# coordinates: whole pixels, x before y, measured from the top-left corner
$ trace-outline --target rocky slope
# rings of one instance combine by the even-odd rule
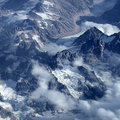
[[[69,35],[77,32],[83,29],[77,25],[76,22],[80,16],[87,16],[91,15],[91,9],[94,5],[93,0],[35,0],[37,1],[29,0],[1,0],[0,3],[0,81],[0,119],[21,120],[48,120],[46,119],[54,120],[58,116],[59,119],[75,119],[77,114],[77,116],[85,114],[85,116],[89,116],[89,114],[86,115],[84,107],[89,108],[88,100],[93,104],[95,100],[96,102],[108,95],[109,91],[110,84],[107,83],[106,80],[105,72],[113,76],[109,79],[112,81],[116,78],[120,77],[119,54],[120,54],[119,45],[120,33],[112,34],[114,35],[109,36],[105,34],[95,27],[92,28],[86,31],[77,38],[75,39],[68,39],[68,43],[66,40],[66,47],[64,43],[63,45],[57,43],[61,37]],[[113,59],[112,55],[113,55],[116,61],[115,63]],[[71,118],[65,116],[69,115]],[[82,119],[86,120],[86,117]],[[82,107],[83,104],[86,105]]]

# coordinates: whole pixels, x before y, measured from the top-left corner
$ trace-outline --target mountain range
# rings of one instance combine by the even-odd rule
[[[0,120],[109,120],[107,119],[116,120],[120,120],[120,106],[119,101],[120,95],[119,90],[120,92],[120,21],[119,8],[120,0],[45,0],[0,0]]]

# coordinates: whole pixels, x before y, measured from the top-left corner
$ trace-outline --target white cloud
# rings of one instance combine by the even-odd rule
[[[85,112],[91,110],[91,106],[92,107],[89,103],[89,102],[84,100],[80,100],[79,103],[79,107]]]
[[[96,101],[92,100],[80,100],[76,101],[72,98],[65,94],[55,90],[48,90],[48,84],[47,84],[50,79],[48,80],[44,80],[47,81],[42,83],[43,85],[41,86],[45,86],[47,87],[42,87],[42,91],[40,87],[37,89],[36,96],[44,95],[48,100],[54,104],[59,108],[66,110],[64,111],[71,110],[77,107],[81,112],[78,114],[76,114],[75,118],[80,118],[83,120],[109,120],[107,119],[115,120],[119,120],[120,118],[120,114],[119,116],[120,111],[120,107],[119,103],[120,97],[120,78],[118,77],[113,77],[109,69],[107,70],[106,64],[102,64],[101,62],[101,64],[91,68],[88,66],[88,68],[94,70],[97,77],[101,79],[107,87],[106,93],[104,97],[101,99]],[[47,70],[47,69],[42,67],[42,69],[37,63],[35,66],[34,64],[33,74],[38,78],[42,78],[46,79],[49,78],[47,77],[52,78],[50,74]],[[87,65],[84,63],[82,57],[78,58],[74,61],[74,67],[81,66],[82,66],[86,67]],[[76,73],[72,73],[75,72],[73,69],[71,76],[73,74],[77,75]],[[66,70],[64,70],[64,74],[66,71],[67,75],[69,72]],[[59,74],[60,72],[58,74],[62,79],[62,74]],[[46,77],[43,76],[44,72],[46,76]],[[72,69],[68,67],[70,70]],[[63,80],[65,83],[64,79],[63,77]],[[38,76],[41,75],[42,77]],[[75,79],[74,82],[75,84]]]
[[[100,119],[101,120],[107,120],[109,119],[114,120],[118,120],[120,119],[119,112],[115,112],[118,111],[119,111],[120,105],[119,107],[120,91],[120,78],[116,76],[116,77],[114,76],[113,78],[113,76],[109,70],[106,70],[106,65],[101,64],[98,68],[98,66],[95,67],[95,71],[98,73],[96,75],[102,80],[103,80],[105,85],[106,85],[107,88],[105,96],[100,100],[99,101],[95,101],[94,103],[94,100],[91,104],[92,109],[94,113],[94,116],[96,113],[96,117]]]
[[[115,120],[119,120],[120,118],[120,114],[119,116],[120,110],[119,100],[120,98],[120,78],[118,77],[113,77],[110,71],[109,72],[108,64],[104,64],[102,63],[94,67],[94,64],[91,68],[89,65],[85,64],[82,57],[78,58],[76,58],[74,62],[73,61],[74,67],[81,66],[87,67],[87,69],[94,70],[97,77],[101,79],[104,83],[106,85],[107,89],[105,93],[105,96],[101,99],[96,101],[92,100],[82,100],[76,101],[77,107],[81,110],[82,114],[80,112],[78,118],[80,118],[84,120],[109,120],[107,119]],[[62,83],[66,85],[65,83],[65,81],[69,87],[70,83],[70,82],[67,83],[67,79],[66,80],[63,76],[67,75],[69,72],[72,68],[68,67],[70,70],[68,70],[64,69],[64,73],[63,70],[59,71],[56,77],[61,78]],[[77,76],[76,71],[72,71],[70,74],[70,75],[75,74],[73,75]],[[115,54],[114,53],[115,59],[120,58]],[[117,66],[118,64],[119,63],[115,64],[113,64]],[[62,71],[64,74],[61,74]],[[67,78],[69,79],[71,78],[69,77]],[[74,82],[75,84],[75,79]],[[65,74],[66,72],[67,74]]]
[[[73,64],[76,66],[83,66],[84,62],[83,64],[83,59],[84,58],[80,57],[75,59]]]
[[[73,108],[74,106],[74,102],[72,98],[68,96],[63,93],[60,92],[56,90],[49,90],[48,87],[48,82],[53,79],[53,77],[48,70],[44,67],[39,65],[37,61],[36,63],[34,60],[33,64],[33,68],[32,73],[38,80],[39,87],[31,94],[31,99],[38,99],[42,96],[46,97],[49,101],[56,105],[57,105],[57,107],[64,110],[68,110]]]
[[[120,63],[119,59],[119,55],[115,54],[113,56],[113,53],[108,53],[108,58],[110,63],[104,64],[102,63],[98,65],[93,66],[95,67],[90,67],[90,66],[87,68],[94,70],[97,77],[101,79],[104,83],[106,85],[107,89],[105,93],[105,96],[101,99],[96,101],[92,100],[91,101],[87,100],[79,100],[79,108],[83,113],[82,115],[80,112],[79,117],[80,118],[84,120],[109,120],[107,119],[114,120],[120,120],[120,107],[119,103],[120,97],[120,78],[116,76],[113,77],[112,73],[109,71],[108,64],[110,68],[112,63],[114,63],[113,67],[114,66],[116,66]],[[85,63],[84,63],[82,58],[80,57],[81,58],[77,58],[74,63],[75,66],[81,66],[81,65],[85,67]],[[115,61],[114,59],[115,57]],[[111,59],[113,60],[110,60]]]
[[[38,76],[40,80],[44,80],[43,79],[46,81],[49,81],[50,77],[50,74],[45,67],[39,65],[39,63],[34,61],[33,64],[34,62],[32,73],[34,75],[38,78]]]
[[[82,66],[89,70],[90,70],[90,66],[84,63],[84,61],[82,57],[80,57],[76,58],[73,62],[73,65],[76,66]]]
[[[119,120],[113,112],[109,110],[103,109],[105,108],[102,108],[98,109],[98,116],[103,120],[110,120],[108,119],[113,120]]]
[[[64,110],[70,110],[74,108],[75,107],[75,103],[72,98],[66,95],[65,94],[58,91],[53,90],[49,90],[47,93],[47,96],[51,102],[55,104],[59,107]]]
[[[113,25],[109,24],[100,24],[88,21],[87,21],[83,23],[82,26],[83,31],[87,31],[86,30],[91,28],[92,27],[96,27],[97,28],[105,34],[108,35],[112,35],[112,34],[120,32],[120,29],[117,27]]]
[[[52,77],[50,73],[49,73],[45,67],[39,65],[38,62],[33,61],[33,66],[32,73],[38,80],[39,87],[32,93],[31,98],[38,99],[39,99],[41,95],[45,95],[44,94],[48,88],[48,83]]]

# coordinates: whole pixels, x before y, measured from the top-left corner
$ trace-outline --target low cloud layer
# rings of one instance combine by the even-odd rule
[[[61,105],[63,106],[58,106],[64,108],[71,107],[71,109],[75,108],[70,106],[72,106],[77,105],[78,113],[76,113],[70,112],[70,116],[72,116],[68,118],[68,113],[62,114],[59,116],[59,120],[63,119],[64,120],[120,120],[120,106],[119,102],[120,98],[120,79],[118,76],[114,76],[114,78],[112,74],[109,70],[109,68],[107,69],[109,63],[104,64],[102,63],[93,67],[88,66],[90,65],[85,64],[82,58],[83,57],[78,57],[80,58],[76,58],[74,62],[73,61],[74,67],[81,66],[83,66],[94,71],[95,71],[96,76],[102,80],[106,86],[107,88],[105,95],[102,99],[96,100],[77,100],[75,104],[74,105],[73,99],[71,102],[71,99],[67,99],[70,97],[67,97],[63,94],[59,92],[55,91],[48,91],[47,96],[51,97],[48,99],[52,101],[56,100],[57,103],[54,104]],[[114,57],[117,59],[119,56],[115,54],[114,53]],[[117,66],[120,62],[118,61],[114,66],[116,65]],[[110,53],[108,54],[109,58],[110,60],[111,58],[109,54],[111,54]],[[57,120],[57,117],[54,117],[54,120]],[[111,60],[107,61],[109,62],[113,61]],[[52,95],[54,97],[52,97],[48,95]],[[63,104],[63,103],[67,103],[68,104]],[[53,120],[53,118],[49,119],[52,120]],[[69,110],[68,108],[67,110]]]
[[[31,98],[34,99],[39,100],[41,96],[42,96],[46,97],[49,101],[56,105],[57,105],[57,107],[62,109],[65,110],[65,111],[73,108],[75,104],[73,99],[72,98],[68,96],[63,93],[60,92],[56,90],[49,90],[48,87],[49,80],[50,82],[53,78],[54,79],[50,72],[48,72],[48,70],[44,67],[39,65],[37,61],[36,63],[34,60],[33,64],[33,68],[32,73],[38,80],[39,87],[32,93]]]
[[[117,66],[120,62],[119,55],[106,51],[105,53],[108,55],[108,59],[109,59],[108,63],[104,64],[100,63],[102,64],[95,66],[94,68],[90,68],[92,69],[96,72],[95,73],[99,79],[100,78],[103,81],[107,88],[105,96],[101,99],[96,101],[82,100],[79,101],[79,107],[83,112],[83,116],[81,113],[77,116],[75,117],[79,119],[80,118],[83,120],[120,120],[120,106],[119,102],[120,98],[120,77],[116,76],[113,76],[111,72],[108,70],[111,68],[106,69],[108,66],[108,64],[110,68],[112,64],[112,62],[115,64],[112,66]],[[77,58],[74,63],[74,65],[78,66],[80,65],[87,66],[89,65],[85,65],[82,58]],[[115,59],[117,59],[117,62],[113,62],[113,57],[110,56],[114,56]]]
[[[98,78],[99,78],[106,84],[107,88],[105,96],[101,99],[96,101],[92,100],[76,100],[76,101],[72,98],[65,94],[55,90],[49,90],[48,87],[48,82],[53,79],[53,77],[49,71],[44,67],[39,65],[38,62],[34,62],[33,64],[33,68],[32,73],[38,80],[39,86],[32,94],[31,98],[34,99],[39,99],[41,95],[42,96],[46,97],[49,101],[56,105],[57,107],[62,109],[66,111],[76,109],[76,105],[77,107],[77,109],[81,111],[80,112],[76,114],[75,114],[71,113],[72,118],[69,118],[69,120],[73,120],[73,118],[77,120],[110,120],[120,120],[120,107],[119,103],[120,97],[120,78],[116,76],[117,77],[113,77],[112,73],[108,70],[106,70],[108,63],[106,64],[101,64],[94,67],[90,67],[89,65],[85,64],[81,56],[78,59],[77,57],[73,63],[74,67],[81,66],[83,66],[87,68],[88,69],[94,70]],[[62,119],[67,116],[68,113],[64,114],[61,114],[61,119]],[[118,55],[114,54],[114,55],[117,60]],[[110,55],[108,53],[109,59],[111,59]],[[118,61],[114,66],[118,64],[120,62]],[[109,60],[109,62],[111,61],[113,60]]]
[[[31,98],[32,99],[39,100],[41,96],[43,96],[52,103],[56,105],[57,107],[63,109],[64,111],[68,111],[70,112],[62,113],[60,114],[58,119],[56,116],[55,117],[50,119],[49,120],[120,120],[120,106],[119,102],[120,98],[120,78],[117,76],[113,76],[109,70],[106,70],[106,69],[108,65],[100,63],[102,64],[99,65],[88,69],[91,69],[95,71],[95,73],[97,76],[99,78],[106,84],[107,88],[105,96],[101,99],[96,101],[92,100],[75,100],[68,95],[66,95],[56,90],[49,90],[48,87],[48,82],[54,79],[53,76],[48,70],[45,66],[39,65],[39,63],[35,61],[33,61],[33,66],[32,73],[38,80],[39,87],[32,93]],[[80,66],[89,67],[91,67],[84,63],[82,57],[78,57],[80,58],[76,58],[74,62],[73,61],[74,67]],[[4,96],[8,101],[8,98],[6,98],[6,93],[10,94],[9,93],[10,89],[4,85],[2,87],[0,84],[0,89],[2,92],[2,94],[5,94]],[[76,113],[74,113],[68,110],[73,110],[74,108],[80,110]],[[113,55],[109,53],[108,55],[110,60],[108,61],[111,63],[113,59],[109,56]],[[119,55],[115,54],[114,53],[114,57],[115,59],[119,58]],[[8,106],[7,104],[4,105],[4,104],[0,102],[0,106],[1,104],[3,107]],[[119,59],[116,64],[113,65],[116,66],[120,63]],[[18,96],[19,100],[24,101],[19,97]],[[43,118],[38,119],[40,120],[44,120]],[[44,119],[47,120],[49,119],[47,118]],[[10,107],[8,108],[12,107],[9,105]],[[70,116],[70,117],[67,116],[71,115]]]
[[[120,96],[119,92],[120,94],[120,81],[118,81],[120,78],[118,79],[117,77],[115,80],[109,72],[101,72],[102,75],[100,76],[102,76],[101,79],[104,80],[105,84],[107,85],[107,89],[105,97],[100,100],[96,101],[88,102],[87,100],[89,107],[88,111],[86,108],[85,114],[89,116],[90,119],[99,120],[109,120],[107,119],[116,120],[120,120],[120,107],[119,102]]]

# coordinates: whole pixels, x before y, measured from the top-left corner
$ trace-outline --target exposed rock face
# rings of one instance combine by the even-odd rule
[[[79,66],[78,69],[81,75],[84,76],[85,76],[85,84],[86,82],[85,86],[82,86],[82,88],[80,84],[81,89],[85,89],[82,91],[84,91],[84,95],[86,99],[93,99],[102,98],[104,96],[106,88],[103,82],[98,78],[96,76],[94,72],[95,71],[90,71],[83,67],[84,66]],[[92,83],[92,87],[91,85]]]
[[[9,111],[5,109],[0,106],[0,114],[2,118],[7,119],[7,117],[12,118],[9,120],[17,120],[17,118],[15,118],[13,114]]]
[[[86,32],[81,36],[75,40],[73,44],[78,47],[79,47],[79,51],[84,54],[86,55],[91,54],[95,55],[97,58],[103,58],[104,44],[102,40],[101,40],[103,36],[105,36],[103,33],[96,28],[93,28],[91,29]]]
[[[91,15],[90,8],[93,7],[93,0],[5,0],[0,1],[0,80],[2,81],[0,84],[0,114],[1,118],[5,119],[9,118],[12,120],[35,120],[40,119],[49,111],[52,115],[60,112],[76,110],[78,105],[80,100],[97,100],[101,98],[105,95],[107,88],[104,81],[100,75],[98,71],[102,72],[106,69],[116,76],[120,76],[119,69],[119,65],[110,65],[110,55],[107,53],[110,52],[115,55],[114,53],[120,55],[120,33],[115,34],[111,36],[106,35],[96,28],[94,27],[88,30],[83,34],[78,37],[73,43],[67,46],[61,46],[56,43],[57,39],[70,34],[76,33],[81,29],[77,26],[76,22],[79,16],[87,16]],[[50,51],[56,51],[53,53]],[[106,50],[109,52],[105,52]]]
[[[120,54],[120,33],[115,34],[113,35],[114,37],[114,39],[110,42],[107,44],[106,43],[106,48],[111,51],[115,53],[116,53]]]
[[[26,1],[16,1],[12,0],[13,1],[7,0],[1,7],[1,22],[6,21],[6,24],[10,18],[13,17],[14,19],[14,23],[15,25],[15,22],[26,19],[31,20],[31,21],[33,24],[37,24],[37,28],[39,26],[41,28],[39,28],[40,30],[37,29],[38,30],[40,34],[42,31],[48,32],[50,37],[51,36],[57,38],[63,35],[66,35],[72,31],[76,26],[74,23],[74,16],[81,12],[81,14],[85,14],[84,11],[88,11],[89,14],[89,9],[93,3],[86,0],[72,1],[66,0],[68,1],[62,0],[63,1],[55,0],[47,1],[39,0],[35,2],[30,0]],[[35,29],[36,29],[36,26],[31,24],[30,26]],[[8,15],[7,17],[4,13],[5,11]],[[26,21],[26,23],[29,23],[29,21]],[[14,26],[18,27],[18,25],[16,25]],[[43,28],[47,30],[42,30]],[[13,22],[12,25],[13,27]],[[45,39],[44,37],[43,39]],[[19,2],[19,5],[18,3]],[[16,4],[17,3],[17,6]],[[21,28],[21,25],[20,26]],[[44,34],[45,36],[45,33]]]

